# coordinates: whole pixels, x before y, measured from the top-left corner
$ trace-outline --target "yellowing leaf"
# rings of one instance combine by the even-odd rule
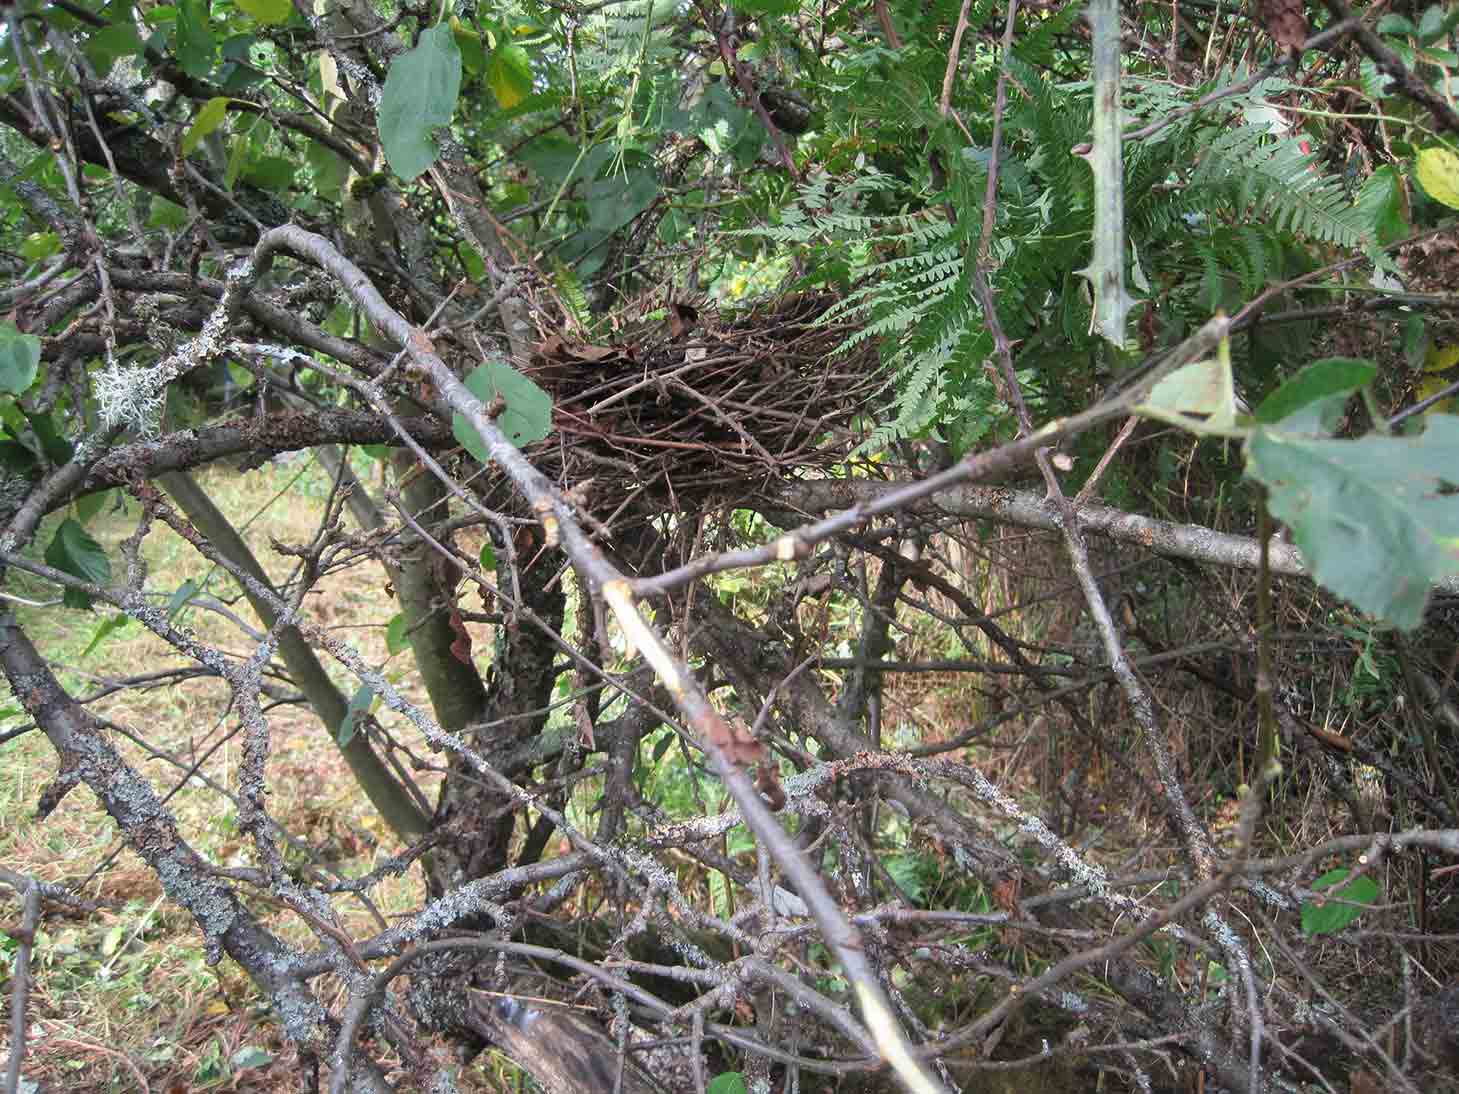
[[[503,109],[511,109],[523,101],[532,90],[532,76],[529,57],[524,48],[516,45],[504,44],[494,49],[487,70],[485,79]]]
[[[1447,149],[1439,146],[1433,146],[1420,152],[1417,158],[1416,175],[1424,190],[1435,200],[1451,208],[1459,209],[1459,157]]]
[[[1228,341],[1222,341],[1216,358],[1196,362],[1182,367],[1156,384],[1144,402],[1136,407],[1137,412],[1185,428],[1202,435],[1231,433],[1236,427],[1236,403]]]
[[[225,97],[215,97],[208,100],[198,112],[192,124],[183,137],[181,144],[182,153],[187,156],[196,149],[204,138],[217,129],[225,119],[229,99]]]
[[[1422,367],[1425,373],[1435,373],[1445,371],[1459,364],[1459,344],[1442,348],[1431,344]]]
[[[1438,393],[1451,385],[1451,381],[1436,375],[1424,376],[1417,389],[1418,401],[1421,402]],[[1449,398],[1440,401],[1424,413],[1452,413],[1459,408],[1459,401],[1454,398]]]
[[[293,9],[290,0],[236,0],[237,6],[261,24],[281,24],[287,21]]]

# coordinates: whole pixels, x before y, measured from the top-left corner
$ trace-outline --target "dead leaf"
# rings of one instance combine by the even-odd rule
[[[756,788],[766,799],[771,812],[778,812],[785,807],[787,800],[785,792],[780,783],[778,769],[770,760],[764,760],[757,766]]]
[[[566,343],[560,335],[554,334],[543,340],[534,351],[546,359],[551,359],[561,355],[565,347]]]
[[[677,339],[685,335],[699,323],[699,315],[696,309],[689,305],[677,302],[670,302],[668,309],[668,323],[670,330],[670,336]]]
[[[720,749],[732,763],[746,766],[760,762],[765,756],[765,747],[754,738],[746,724],[737,718],[723,719],[715,715],[711,715],[707,733],[710,744]]]
[[[1309,33],[1309,27],[1302,0],[1260,0],[1259,8],[1262,21],[1267,31],[1280,47],[1293,54],[1299,53]]]
[[[566,355],[579,360],[595,364],[619,355],[619,351],[613,347],[579,344],[566,347]]]

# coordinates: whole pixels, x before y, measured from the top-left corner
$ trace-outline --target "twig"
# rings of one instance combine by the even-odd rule
[[[940,99],[940,113],[945,118],[949,115],[951,108],[952,89],[957,68],[963,36],[967,29],[971,0],[963,0],[949,50]],[[1010,22],[1013,17],[1010,9]]]
[[[1408,68],[1396,52],[1360,20],[1356,19],[1345,0],[1324,0],[1327,8],[1354,36],[1362,49],[1382,71],[1393,79],[1396,89],[1404,96],[1426,108],[1443,129],[1459,135],[1459,114],[1438,94]]]
[[[40,919],[40,884],[32,878],[24,890],[22,920],[14,936],[19,943],[14,958],[12,975],[10,1055],[5,1079],[4,1094],[17,1094],[26,1047],[27,1015],[30,980],[30,960]]]

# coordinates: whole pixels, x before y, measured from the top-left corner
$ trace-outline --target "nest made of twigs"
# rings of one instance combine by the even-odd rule
[[[569,484],[589,479],[621,489],[642,490],[682,502],[686,495],[697,500],[784,476],[800,468],[827,466],[844,458],[857,439],[850,426],[858,415],[874,414],[883,385],[874,344],[867,340],[845,353],[835,351],[856,328],[851,324],[819,321],[833,298],[795,295],[733,315],[672,305],[667,322],[620,333],[611,344],[595,344],[551,333],[536,346],[524,371],[553,397],[553,433],[530,452],[539,469]]]

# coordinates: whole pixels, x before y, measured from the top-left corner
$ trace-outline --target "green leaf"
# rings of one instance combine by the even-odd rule
[[[591,177],[596,168],[594,150],[583,154],[580,161],[578,144],[557,134],[547,134],[522,146],[517,159],[526,166],[540,179],[554,186],[565,185],[575,168],[579,170],[574,177]]]
[[[349,173],[349,164],[330,148],[316,141],[310,140],[306,149],[306,160],[311,170],[314,191],[319,197],[339,203],[343,197],[342,190]]]
[[[53,568],[97,585],[107,585],[111,579],[111,568],[105,551],[74,518],[66,518],[57,529],[45,552],[45,561]],[[91,597],[79,590],[67,588],[62,599],[66,607],[90,609]]]
[[[1445,5],[1436,3],[1427,8],[1421,18],[1417,33],[1419,38],[1426,42],[1432,41],[1442,32],[1445,21]]]
[[[166,228],[175,229],[183,227],[189,221],[186,209],[160,196],[154,195],[151,200],[147,226],[154,228]]]
[[[527,377],[503,361],[491,361],[477,368],[464,379],[465,386],[488,407],[499,394],[506,401],[506,407],[495,422],[511,443],[519,447],[542,439],[550,433],[552,404],[549,395]],[[483,463],[490,463],[490,454],[486,444],[466,418],[458,413],[453,415],[453,435],[469,453]]]
[[[503,109],[510,110],[524,100],[531,92],[533,83],[529,56],[521,46],[505,42],[494,49],[486,69],[485,80]]]
[[[676,738],[673,732],[665,730],[655,744],[651,756],[651,762],[656,765],[662,760],[674,743]]]
[[[236,0],[237,6],[260,23],[266,25],[286,23],[293,10],[290,0]]]
[[[191,154],[199,145],[204,138],[216,130],[226,118],[229,99],[223,95],[208,100],[197,113],[192,124],[184,135],[181,145],[183,155]]]
[[[14,473],[27,478],[32,477],[39,465],[34,453],[25,445],[17,441],[0,441],[0,465]]]
[[[368,684],[362,683],[357,689],[349,702],[346,712],[336,733],[338,745],[342,748],[346,747],[357,733],[360,719],[370,711],[374,698],[374,693]]]
[[[283,191],[290,187],[299,165],[292,159],[282,156],[264,156],[248,163],[243,172],[245,180],[262,189],[277,191]]]
[[[235,1052],[230,1058],[230,1064],[236,1070],[266,1067],[272,1062],[274,1057],[262,1047],[251,1045],[246,1045]]]
[[[98,78],[105,78],[118,58],[140,54],[142,50],[142,42],[135,27],[127,20],[98,29],[88,37],[82,50],[97,72]]]
[[[651,204],[659,192],[659,181],[653,173],[645,170],[631,170],[626,180],[618,174],[595,182],[588,188],[587,200],[590,226],[599,232],[610,233],[628,223]]]
[[[237,132],[230,143],[229,150],[229,157],[225,169],[224,183],[226,188],[231,191],[243,171],[247,167],[251,151],[251,143],[247,135]]]
[[[22,242],[19,248],[21,255],[30,261],[39,261],[61,252],[61,241],[58,233],[48,231],[29,233]]]
[[[215,40],[210,24],[208,0],[178,0],[176,7],[177,18],[175,46],[178,62],[187,74],[196,78],[203,78],[209,75],[213,62],[215,50]]]
[[[37,336],[21,333],[13,323],[0,321],[0,391],[17,395],[24,393],[35,380],[41,356],[41,340]]]
[[[581,326],[586,326],[591,320],[591,310],[581,280],[572,268],[554,255],[550,261],[552,274],[562,303],[573,319]]]
[[[450,27],[444,23],[422,32],[415,48],[397,57],[390,66],[378,111],[378,127],[387,160],[397,175],[408,182],[424,171],[435,161],[438,152],[430,137],[432,128],[448,125],[454,111],[461,83],[462,59]]]
[[[459,246],[460,257],[467,277],[472,281],[479,284],[486,279],[486,271],[484,262],[473,246],[463,242]]]
[[[1156,384],[1145,401],[1135,408],[1140,413],[1179,425],[1199,434],[1224,434],[1235,428],[1235,403],[1233,378],[1228,355],[1222,354],[1220,359],[1211,359],[1192,363],[1179,369]]]
[[[59,430],[51,414],[26,414],[26,419],[40,444],[42,452],[53,464],[60,466],[69,462],[74,452],[74,446]]]
[[[482,73],[487,68],[487,59],[480,35],[453,17],[451,24],[457,46],[461,53],[464,70],[473,75]]]
[[[393,656],[398,654],[405,650],[410,645],[408,633],[406,616],[402,613],[396,613],[387,624],[386,638],[387,650]]]
[[[747,1085],[741,1073],[735,1072],[726,1072],[716,1076],[705,1085],[706,1094],[747,1094]]]
[[[801,0],[742,0],[736,7],[747,15],[789,15],[799,10]]]
[[[479,555],[479,562],[482,569],[488,571],[495,571],[496,567],[496,557],[493,545],[489,541],[482,546]]]
[[[200,590],[198,585],[191,579],[186,579],[173,594],[169,601],[166,616],[169,624]]]
[[[24,413],[14,399],[2,399],[0,403],[0,425],[9,436],[19,439],[24,435],[28,427],[28,422]]]
[[[1268,396],[1256,409],[1254,415],[1257,421],[1266,424],[1282,423],[1285,432],[1307,432],[1307,416],[1300,422],[1286,421],[1299,411],[1317,404],[1326,406],[1337,400],[1343,402],[1355,392],[1371,383],[1376,375],[1376,367],[1366,360],[1349,358],[1327,358],[1307,365]]]
[[[1304,902],[1301,915],[1302,931],[1310,937],[1339,931],[1358,919],[1368,907],[1375,903],[1380,893],[1377,884],[1372,878],[1365,875],[1326,894],[1324,899]],[[1339,868],[1328,872],[1312,883],[1315,890],[1332,889],[1349,876],[1347,868]]]
[[[105,490],[80,496],[76,500],[77,519],[84,525],[105,508],[115,495],[115,490]]]
[[[1409,234],[1411,230],[1405,215],[1407,198],[1401,174],[1395,165],[1389,164],[1375,170],[1363,184],[1354,205],[1355,211],[1380,244],[1388,244]]]
[[[89,656],[92,652],[115,632],[127,626],[132,620],[123,613],[118,613],[103,621],[97,628],[88,644],[80,656],[84,659]]]
[[[1268,487],[1270,511],[1288,525],[1315,579],[1362,610],[1408,631],[1421,623],[1432,583],[1459,571],[1459,494],[1445,493],[1459,478],[1459,417],[1432,413],[1422,434],[1400,437],[1370,436],[1355,440],[1314,438],[1267,428],[1257,429],[1247,448],[1247,474]]]
[[[912,901],[920,903],[924,897],[925,889],[923,863],[919,856],[913,854],[889,856],[885,861],[888,873],[896,884]]]
[[[391,446],[383,444],[369,444],[360,446],[363,453],[368,457],[378,462],[384,462],[389,459],[393,451]]]

